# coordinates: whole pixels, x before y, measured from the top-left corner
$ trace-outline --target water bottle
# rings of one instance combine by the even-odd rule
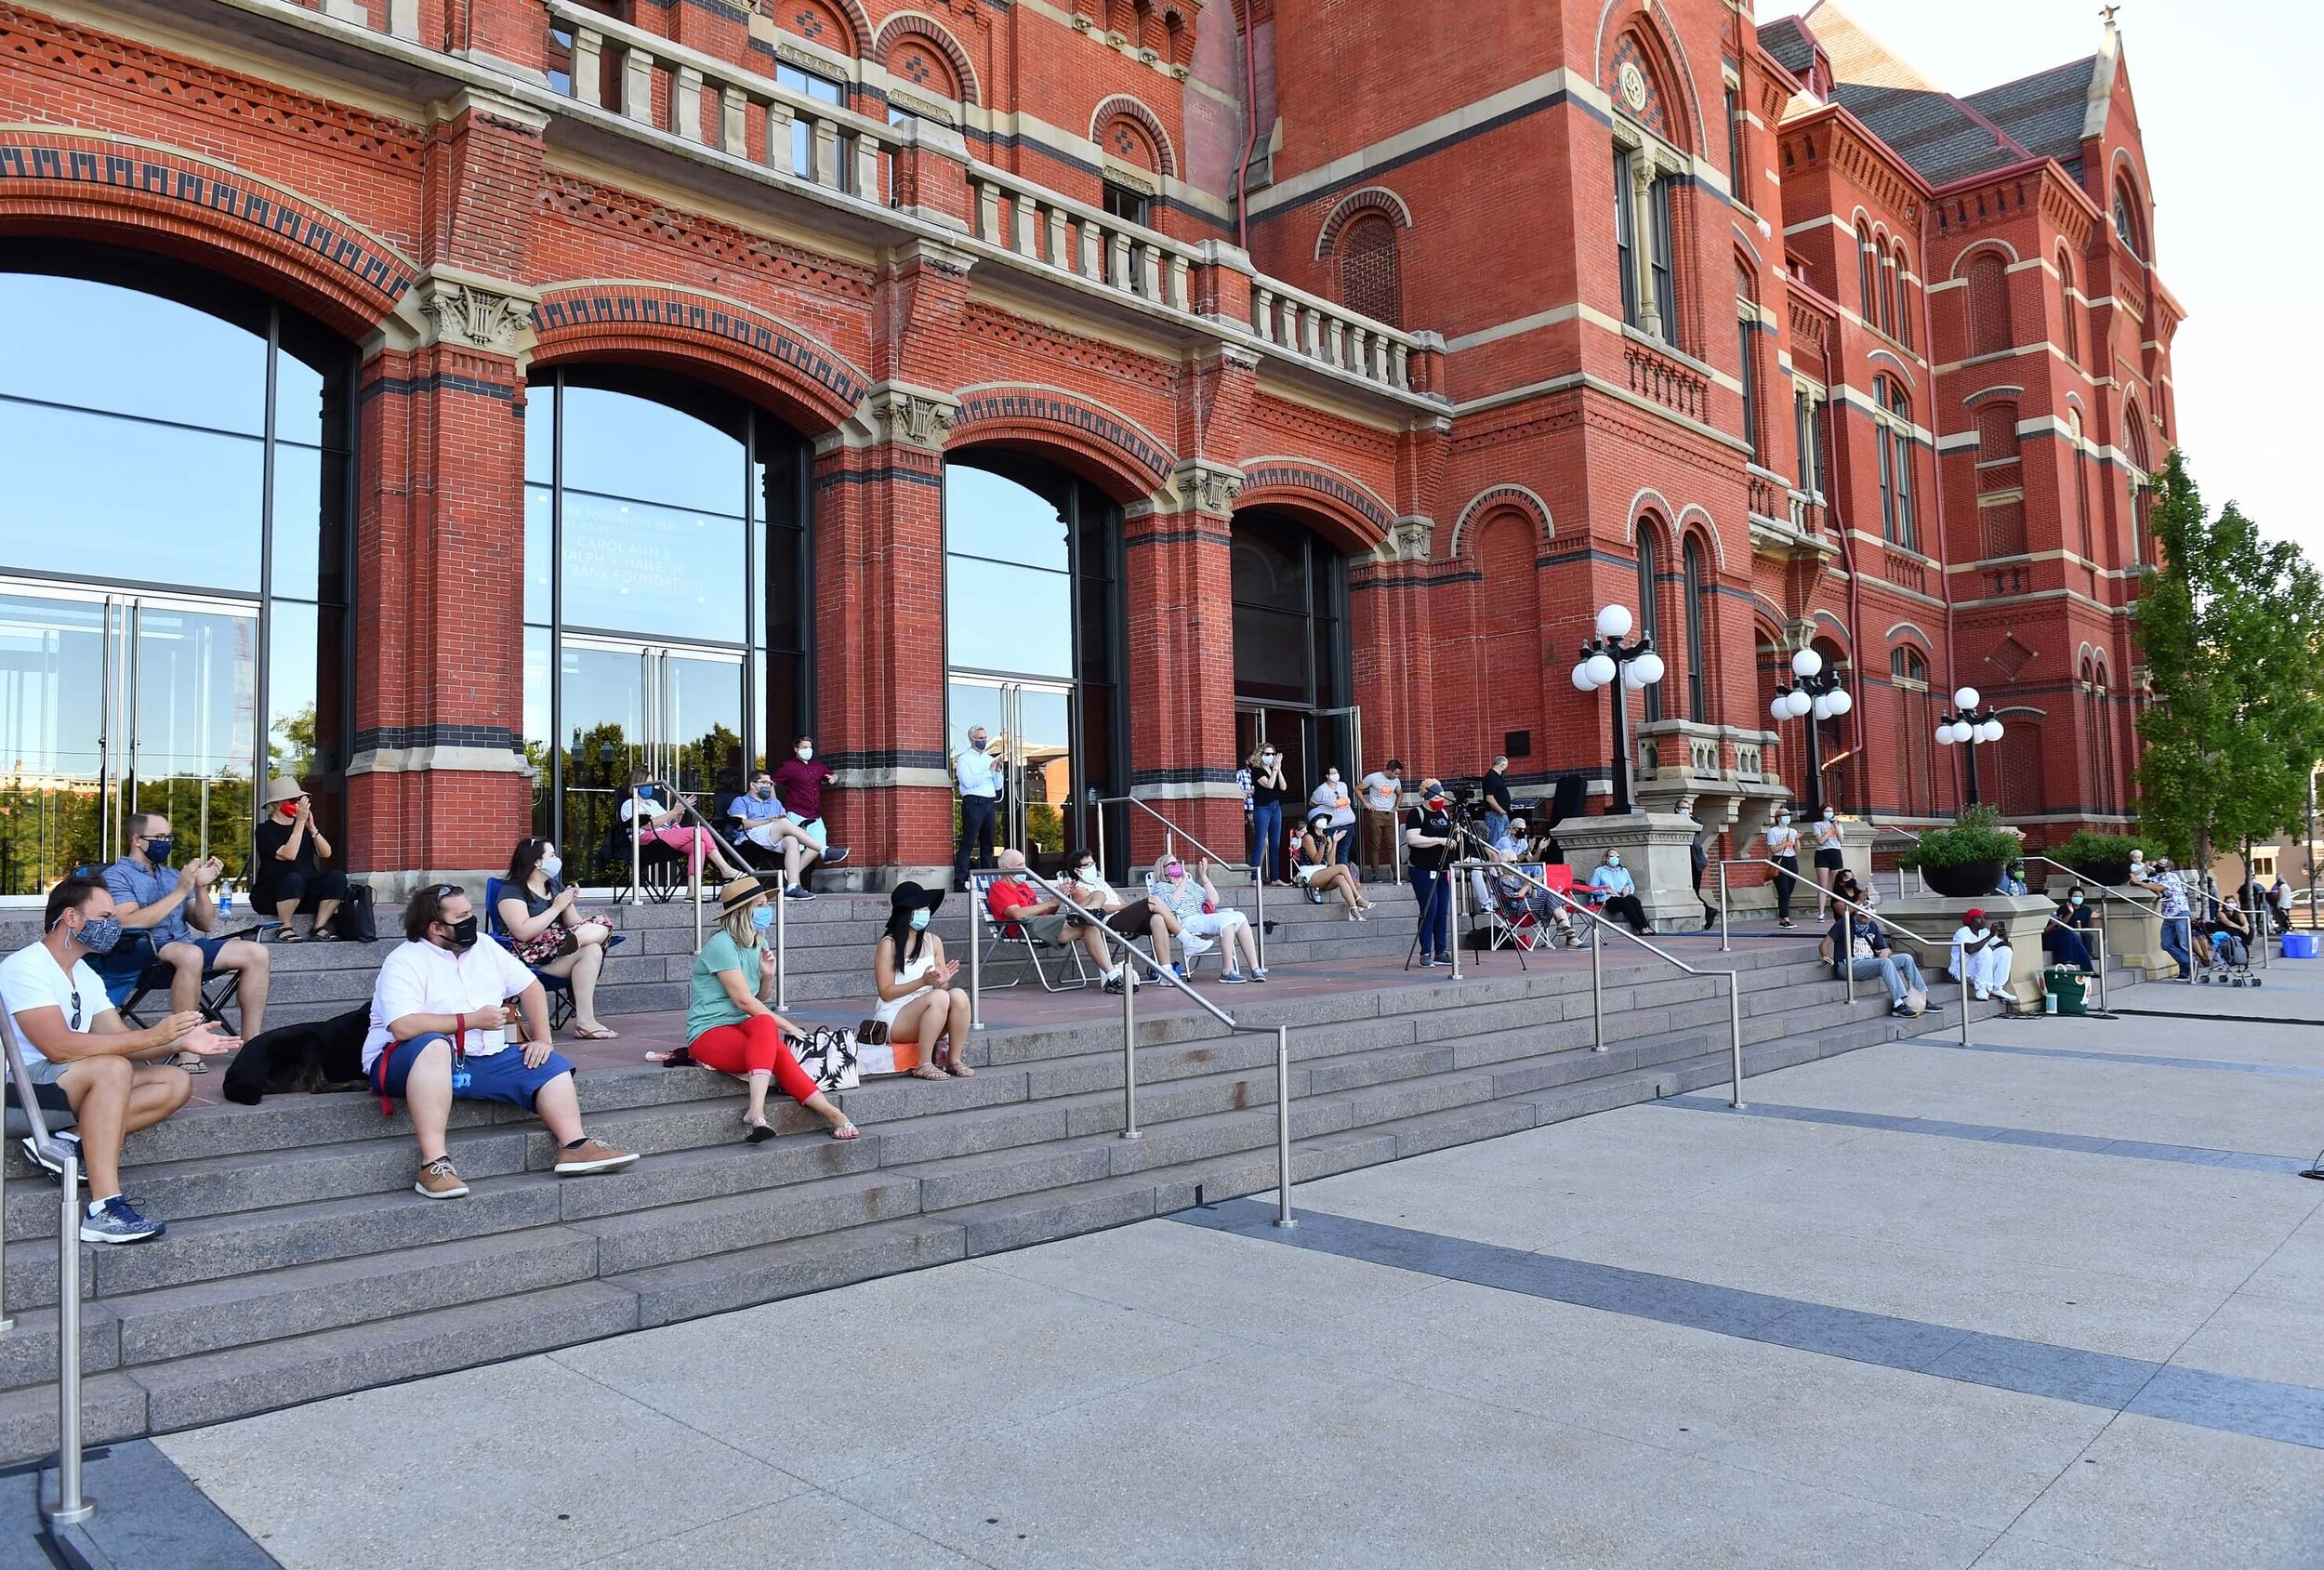
[[[231,917],[233,906],[233,887],[231,879],[221,882],[218,904],[218,912],[221,918]]]

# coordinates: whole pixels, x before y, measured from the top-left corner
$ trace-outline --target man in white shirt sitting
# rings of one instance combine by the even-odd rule
[[[111,1004],[104,983],[86,958],[111,952],[124,932],[110,891],[100,880],[73,876],[60,880],[47,894],[42,939],[0,962],[0,996],[7,998],[7,1026],[24,1056],[37,1103],[53,1111],[59,1091],[73,1113],[90,1196],[79,1228],[82,1242],[116,1245],[141,1242],[165,1233],[165,1223],[141,1217],[123,1196],[118,1166],[125,1135],[163,1121],[186,1102],[191,1084],[184,1069],[147,1061],[177,1051],[205,1057],[231,1052],[240,1041],[216,1034],[196,1010],[176,1011],[152,1028],[130,1032]],[[62,1171],[41,1159],[28,1137],[26,1153],[56,1177]]]
[[[1980,907],[1965,911],[1961,925],[1953,935],[1949,970],[1976,1000],[1989,1000],[1997,996],[2006,997],[2014,955],[2002,933],[1987,925],[1987,915]]]
[[[363,1049],[363,1071],[385,1105],[392,1099],[403,1099],[416,1128],[421,1163],[414,1189],[429,1198],[453,1199],[469,1194],[448,1157],[445,1128],[454,1100],[496,1101],[532,1109],[556,1140],[556,1173],[576,1175],[621,1169],[639,1156],[598,1143],[583,1135],[571,1062],[552,1049],[544,990],[532,973],[498,943],[479,943],[479,922],[467,895],[455,884],[425,886],[411,897],[403,918],[407,942],[386,958],[375,985],[370,1029]],[[507,999],[520,1003],[522,1041],[508,1040]]]

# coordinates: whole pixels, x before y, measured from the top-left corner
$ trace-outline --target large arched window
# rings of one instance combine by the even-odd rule
[[[1644,517],[1637,521],[1638,631],[1661,642],[1657,600],[1657,581],[1660,570],[1658,546],[1654,524]],[[1643,689],[1644,719],[1651,723],[1664,718],[1660,682]]]
[[[1858,222],[1855,232],[1860,278],[1861,315],[1868,325],[1877,326],[1879,322],[1879,288],[1877,279],[1879,266],[1871,234],[1864,223]]]
[[[1091,484],[1052,466],[999,452],[975,451],[947,459],[944,478],[947,758],[958,756],[973,725],[1007,741],[1003,836],[1045,869],[1054,867],[1067,849],[1095,843],[1095,826],[1078,805],[1092,792],[1106,798],[1128,793],[1128,748],[1121,686],[1126,617],[1119,508]],[[1125,843],[1117,815],[1108,819],[1108,848]]]
[[[2146,257],[2143,225],[2140,220],[2140,205],[2135,192],[2127,178],[2116,181],[2112,209],[2112,219],[2117,238],[2134,257],[2144,260]]]
[[[1899,244],[1893,252],[1893,270],[1895,282],[1896,312],[1894,336],[1908,349],[1913,343],[1911,325],[1912,298],[1908,258]]]
[[[2084,560],[2095,563],[2094,546],[2087,462],[2084,447],[2084,429],[2080,410],[2068,410],[2068,461],[2072,467],[2080,552]]]
[[[247,879],[256,817],[254,778],[288,772],[308,785],[327,834],[339,837],[349,749],[353,351],[344,341],[257,292],[189,267],[82,244],[7,242],[0,245],[0,895],[35,895],[83,861],[108,861],[125,851],[130,811],[165,812],[187,860],[215,854],[231,878]]]
[[[2080,307],[2074,281],[2075,275],[2070,255],[2062,246],[2057,255],[2058,287],[2061,315],[2061,348],[2069,363],[2080,364],[2079,332]]]
[[[2132,561],[2145,565],[2148,560],[2147,534],[2153,491],[2146,437],[2146,420],[2134,400],[2126,403],[2123,420],[2125,454],[2130,469],[2129,481],[2132,526]]]
[[[526,750],[536,770],[535,825],[578,868],[627,849],[614,843],[614,816],[630,771],[641,768],[712,805],[812,725],[807,680],[811,627],[808,449],[799,435],[769,414],[709,385],[633,366],[581,364],[541,371],[529,383],[526,410],[525,656]]]
[[[2117,766],[2114,748],[2111,706],[2105,662],[2095,655],[2085,655],[2079,674],[2084,710],[2084,746],[2090,759],[2093,785],[2093,807],[2102,813],[2118,811]]]
[[[1876,235],[1874,265],[1880,286],[1880,311],[1878,323],[1882,331],[1893,338],[1897,336],[1897,271],[1893,255],[1889,253],[1881,237]]]
[[[1895,694],[1899,806],[1906,814],[1918,817],[1933,815],[1937,811],[1933,759],[1934,720],[1930,694],[1926,660],[1919,649],[1901,644],[1891,653],[1891,683]]]
[[[1402,324],[1397,236],[1393,222],[1384,214],[1371,213],[1357,217],[1338,238],[1341,302],[1352,310],[1395,326]]]
[[[1683,597],[1686,643],[1687,718],[1701,724],[1711,720],[1708,700],[1710,658],[1707,644],[1710,608],[1707,599],[1710,587],[1699,535],[1689,533],[1683,547]]]
[[[1972,262],[1967,273],[1968,351],[1972,357],[2003,352],[2013,345],[2010,318],[2006,265],[2000,255],[1988,249],[1979,254]]]
[[[1879,411],[1875,422],[1884,539],[1908,549],[1917,549],[1912,472],[1913,445],[1910,405],[1896,378],[1882,374],[1873,379],[1874,401]]]
[[[1736,269],[1738,331],[1738,363],[1743,433],[1752,463],[1764,463],[1764,446],[1761,432],[1760,381],[1758,371],[1760,325],[1754,277],[1739,258]]]
[[[1234,519],[1231,551],[1235,683],[1239,759],[1265,742],[1282,749],[1287,783],[1303,796],[1320,782],[1326,766],[1340,766],[1344,783],[1355,779],[1354,734],[1348,708],[1353,692],[1347,636],[1346,560],[1339,550],[1291,513],[1256,508]]]

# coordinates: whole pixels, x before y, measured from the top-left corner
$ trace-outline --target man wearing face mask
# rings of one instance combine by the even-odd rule
[[[202,977],[210,970],[235,970],[242,1029],[249,1036],[262,1031],[271,974],[268,953],[257,943],[212,935],[218,920],[212,891],[224,867],[215,856],[173,872],[169,866],[175,842],[168,819],[157,813],[132,812],[125,823],[130,837],[124,855],[105,870],[104,879],[124,930],[123,941],[94,968],[111,983],[139,975],[147,984],[159,985],[165,978],[158,967],[166,967],[172,1011],[182,1012],[199,1008]],[[190,1071],[204,1072],[196,1057]]]
[[[797,736],[791,755],[773,771],[772,786],[787,809],[789,822],[806,834],[816,851],[815,858],[827,866],[837,866],[848,859],[848,849],[829,846],[822,798],[825,787],[833,777],[833,771],[817,754],[812,735]]]
[[[968,747],[955,759],[954,769],[959,798],[959,836],[955,863],[954,891],[968,891],[973,848],[977,868],[991,868],[994,864],[995,827],[1007,748],[991,748],[985,727],[976,724],[968,731]]]
[[[1419,909],[1419,949],[1422,967],[1452,964],[1450,943],[1450,892],[1446,866],[1454,833],[1448,811],[1449,802],[1439,780],[1424,778],[1420,789],[1421,803],[1407,813],[1404,830],[1411,883]]]
[[[1772,825],[1765,832],[1766,856],[1782,870],[1776,878],[1776,893],[1779,927],[1789,929],[1795,925],[1790,913],[1794,891],[1798,884],[1800,835],[1792,824],[1792,813],[1788,806],[1778,809]]]
[[[2043,943],[2054,963],[2069,966],[2087,973],[2095,970],[2086,934],[2095,930],[2098,923],[2096,909],[2087,901],[2085,890],[2077,886],[2070,891],[2066,903],[2057,907],[2056,920],[2064,925],[2045,926]]]
[[[143,1061],[175,1050],[205,1058],[232,1051],[240,1041],[218,1035],[195,1011],[178,1011],[148,1029],[130,1032],[110,1004],[103,983],[87,959],[112,951],[123,935],[112,896],[100,881],[77,876],[60,880],[47,894],[42,939],[0,962],[0,989],[9,1010],[7,1026],[24,1056],[39,1105],[57,1111],[59,1097],[73,1115],[90,1197],[79,1228],[82,1242],[113,1245],[134,1243],[163,1234],[165,1225],[140,1216],[123,1196],[118,1160],[125,1135],[164,1120],[186,1102],[191,1081],[180,1068]],[[28,1137],[26,1154],[40,1160]]]
[[[762,771],[754,777],[750,789],[734,798],[727,810],[738,825],[733,835],[737,845],[746,842],[782,855],[787,888],[785,897],[803,900],[813,897],[803,883],[806,871],[822,853],[820,847],[798,821],[795,813],[778,795],[776,778]]]
[[[1639,935],[1651,935],[1654,931],[1638,897],[1632,875],[1624,867],[1618,851],[1607,851],[1602,864],[1593,870],[1589,880],[1590,887],[1598,893],[1597,902],[1604,912],[1620,917]]]
[[[528,1108],[539,1116],[556,1142],[554,1171],[577,1176],[626,1168],[639,1156],[589,1141],[583,1132],[571,1062],[552,1049],[545,996],[539,982],[498,943],[479,943],[479,920],[466,893],[455,884],[424,885],[408,902],[403,920],[407,942],[390,954],[376,979],[362,1066],[384,1105],[402,1098],[413,1121],[421,1156],[414,1190],[426,1197],[450,1200],[469,1194],[448,1156],[444,1132],[455,1100],[494,1101]],[[522,1039],[510,1042],[507,999],[518,999]]]

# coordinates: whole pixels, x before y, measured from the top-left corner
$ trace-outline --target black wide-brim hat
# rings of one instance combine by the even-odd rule
[[[891,894],[891,913],[924,907],[932,913],[943,904],[945,891],[940,889],[931,890],[912,881],[907,881],[895,886]]]

